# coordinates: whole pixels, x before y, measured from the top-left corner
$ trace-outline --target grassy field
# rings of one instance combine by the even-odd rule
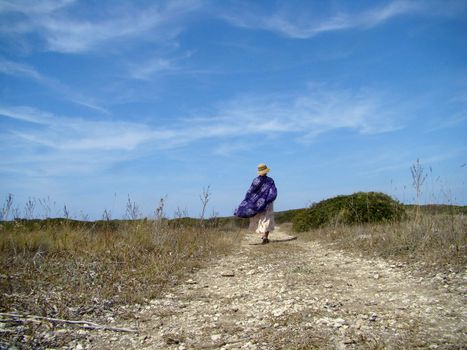
[[[347,226],[343,225],[329,226],[298,234],[302,239],[316,240],[330,244],[337,248],[364,254],[406,261],[419,262],[431,269],[454,269],[461,272],[467,265],[467,217],[465,213],[466,207],[432,206],[426,206],[419,209],[415,207],[408,207],[408,219],[399,222],[379,224],[371,224]]]
[[[24,219],[0,222],[0,311],[69,319],[97,318],[118,305],[144,303],[162,293],[165,287],[176,284],[182,276],[211,260],[236,248],[241,240],[241,229],[247,227],[248,220],[230,217],[214,218],[204,220],[180,217],[170,220],[163,218],[152,220],[102,220],[93,222],[62,219],[28,220]],[[420,264],[428,269],[464,270],[467,262],[467,230],[466,207],[442,206],[406,206],[408,218],[400,222],[358,225],[333,225],[298,234],[300,239],[320,241],[333,247],[369,256],[378,256]],[[290,220],[304,209],[276,212],[276,220],[286,232],[291,227]],[[24,335],[34,339],[34,325],[24,330]]]
[[[4,311],[17,311],[45,316],[75,319],[86,313],[98,312],[103,305],[108,308],[116,304],[139,303],[158,295],[166,285],[175,283],[180,276],[211,258],[229,251],[240,241],[238,229],[222,229],[199,224],[187,226],[160,220],[113,221],[92,223],[61,219],[47,220],[22,220],[3,222],[0,227],[0,309]]]

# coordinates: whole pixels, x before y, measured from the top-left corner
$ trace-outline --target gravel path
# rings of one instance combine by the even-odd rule
[[[94,332],[90,343],[74,344],[75,348],[116,349],[374,349],[409,349],[416,348],[439,349],[467,349],[466,324],[465,275],[451,273],[425,277],[413,267],[372,258],[357,257],[341,251],[332,250],[318,243],[301,241],[276,242],[266,245],[249,245],[259,241],[258,235],[246,234],[239,250],[186,277],[186,281],[146,305],[127,306],[125,312],[130,315],[126,325],[116,321],[120,326],[136,327],[141,331],[136,334],[124,334],[100,331]],[[274,239],[287,239],[288,235],[279,229],[270,236]]]

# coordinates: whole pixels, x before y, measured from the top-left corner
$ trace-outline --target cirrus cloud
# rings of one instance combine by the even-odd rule
[[[81,18],[72,11],[81,3],[74,1],[54,1],[48,0],[39,5],[32,1],[24,1],[18,4],[7,2],[3,2],[0,7],[0,14],[7,22],[11,22],[10,18],[11,14],[20,14],[22,19],[0,27],[1,32],[10,35],[20,35],[28,33],[35,33],[44,40],[47,50],[64,53],[83,53],[95,50],[109,43],[124,41],[126,45],[120,45],[120,50],[129,45],[127,41],[136,38],[140,41],[166,41],[175,38],[182,28],[181,23],[186,16],[194,11],[200,6],[200,2],[195,0],[179,0],[163,2],[144,7],[136,7],[129,4],[116,4],[100,9],[104,15],[99,17],[93,14],[92,18]]]
[[[82,162],[86,154],[91,154],[110,164],[116,161],[116,157],[106,157],[119,152],[121,160],[136,158],[148,153],[163,153],[170,149],[187,147],[205,139],[213,144],[213,154],[228,156],[243,149],[240,143],[249,142],[248,137],[262,135],[264,140],[285,137],[296,142],[313,142],[319,136],[338,129],[365,134],[374,134],[390,132],[401,128],[400,116],[405,114],[401,103],[391,103],[398,108],[389,108],[389,101],[395,100],[381,94],[363,90],[354,92],[350,90],[329,88],[318,85],[311,85],[303,93],[294,95],[240,96],[213,106],[204,112],[192,112],[199,117],[175,119],[172,123],[159,126],[151,122],[131,122],[106,118],[100,120],[61,116],[29,107],[0,107],[0,118],[5,125],[3,132],[3,144],[6,149],[21,146],[26,160],[31,158],[37,147],[45,147],[48,153],[60,155],[69,154],[68,161],[73,163],[74,156]],[[9,163],[8,156],[2,161]]]

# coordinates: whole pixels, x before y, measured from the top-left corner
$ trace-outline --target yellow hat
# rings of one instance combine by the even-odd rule
[[[270,170],[264,163],[260,163],[258,166],[258,175],[264,175],[270,171]]]

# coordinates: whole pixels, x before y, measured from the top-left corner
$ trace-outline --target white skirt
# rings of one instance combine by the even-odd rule
[[[274,218],[273,205],[273,201],[271,203],[267,205],[266,210],[250,218],[249,229],[254,231],[259,234],[264,234],[267,232],[273,232],[275,224]]]

